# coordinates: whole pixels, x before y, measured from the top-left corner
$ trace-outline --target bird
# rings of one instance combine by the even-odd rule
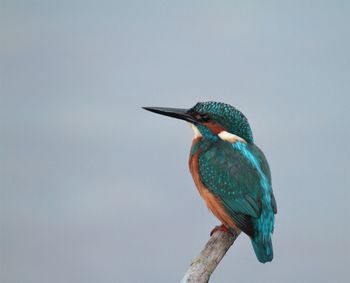
[[[221,224],[212,231],[220,230],[228,232],[243,232],[250,237],[254,251],[259,262],[264,263],[272,261],[273,257],[273,250],[271,237],[274,230],[275,215],[277,211],[277,206],[272,188],[270,168],[263,152],[254,142],[252,131],[248,121],[244,114],[236,108],[228,104],[220,102],[209,101],[207,102],[199,102],[189,109],[160,107],[143,107],[143,109],[159,114],[183,120],[189,122],[194,132],[194,136],[189,157],[189,167],[192,177],[200,195],[204,200],[210,211],[217,217]]]

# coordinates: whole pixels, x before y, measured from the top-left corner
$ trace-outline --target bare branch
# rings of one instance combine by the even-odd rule
[[[234,242],[238,236],[240,232],[237,231],[232,234],[220,230],[216,230],[213,234],[208,241],[204,248],[196,259],[193,260],[189,268],[183,278],[181,283],[207,283],[209,280],[212,273],[220,262],[228,250]]]

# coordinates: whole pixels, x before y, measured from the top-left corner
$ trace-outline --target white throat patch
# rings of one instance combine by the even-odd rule
[[[190,125],[191,127],[194,132],[194,138],[202,137],[202,135],[198,129],[194,124],[190,123]]]
[[[218,135],[222,140],[227,141],[231,143],[233,143],[237,141],[243,142],[246,143],[246,141],[242,138],[234,134],[230,133],[226,131],[223,131],[218,134]]]

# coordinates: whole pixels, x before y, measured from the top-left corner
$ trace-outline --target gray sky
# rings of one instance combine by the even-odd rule
[[[190,107],[198,101],[214,100],[230,103],[245,113],[252,126],[256,142],[264,151],[271,166],[274,190],[279,209],[274,236],[275,259],[271,264],[261,265],[256,259],[248,237],[241,235],[212,277],[212,282],[347,282],[349,275],[350,229],[348,224],[349,180],[349,151],[350,1],[33,1],[0,0],[0,60],[1,130],[0,134],[1,184],[0,282],[7,283],[177,282],[209,237],[209,232],[218,222],[208,211],[197,193],[187,168],[187,162],[192,136],[190,128],[185,123],[142,111],[141,106]]]

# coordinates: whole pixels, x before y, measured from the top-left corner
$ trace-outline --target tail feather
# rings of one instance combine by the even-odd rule
[[[267,239],[264,241],[259,241],[259,239],[257,239],[251,238],[254,251],[258,260],[262,263],[264,263],[272,261],[273,257],[273,249],[272,245],[271,238]]]

